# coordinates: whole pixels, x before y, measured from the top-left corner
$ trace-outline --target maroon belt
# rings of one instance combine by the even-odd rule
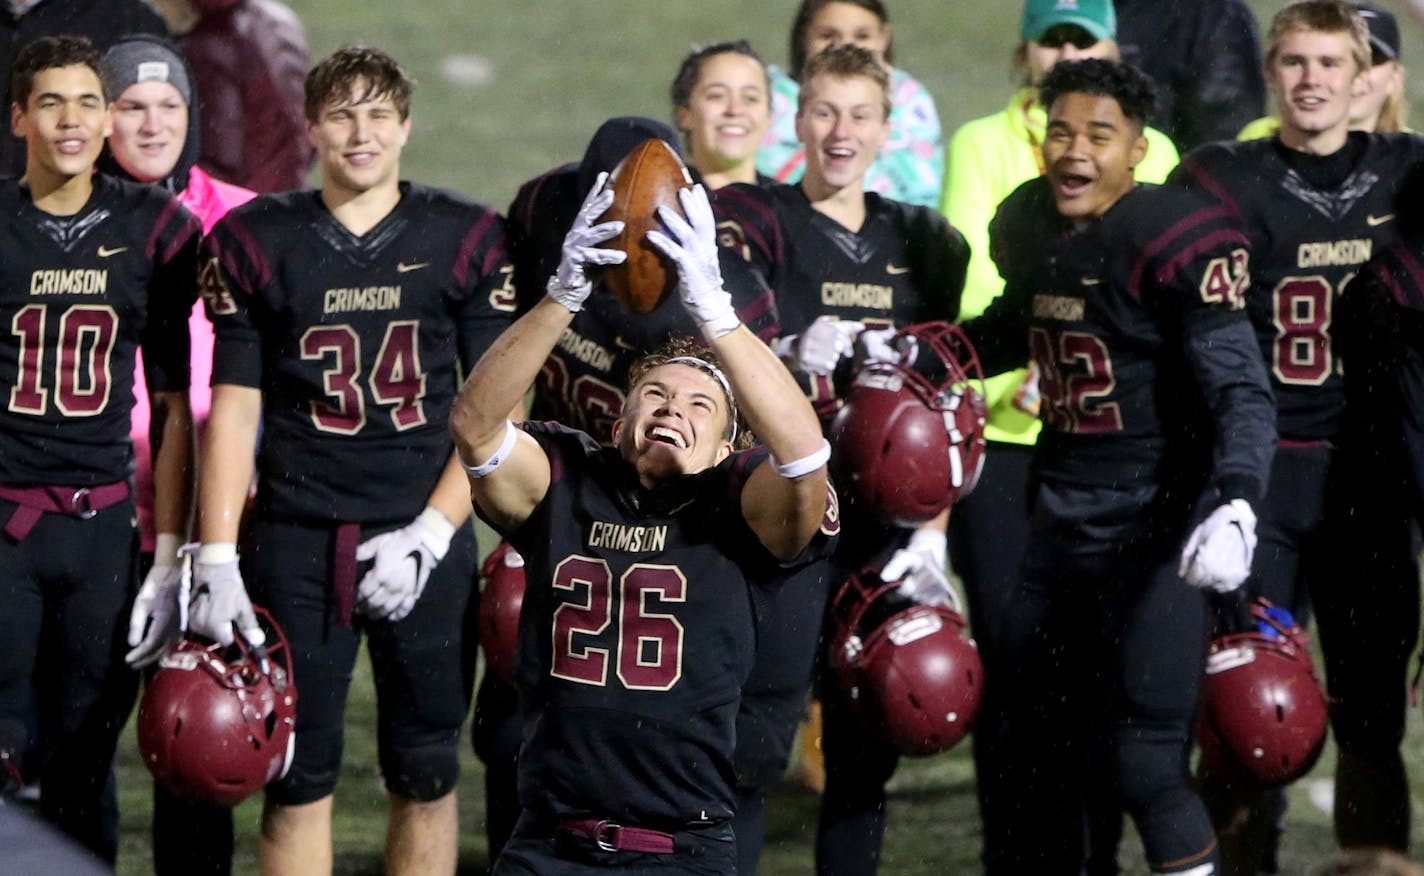
[[[4,526],[3,531],[17,542],[24,540],[44,513],[60,513],[84,519],[92,518],[99,511],[118,504],[131,494],[127,480],[93,487],[81,487],[58,485],[49,486],[15,487],[0,485],[0,498],[19,505]]]
[[[357,583],[356,574],[358,564],[355,555],[360,539],[361,529],[360,524],[352,523],[339,524],[335,537],[332,580],[334,603],[340,625],[346,628],[352,628]]]
[[[606,820],[586,819],[561,819],[558,826],[561,831],[581,835],[592,839],[599,849],[606,851],[627,851],[657,854],[671,854],[675,851],[674,834],[617,824]]]

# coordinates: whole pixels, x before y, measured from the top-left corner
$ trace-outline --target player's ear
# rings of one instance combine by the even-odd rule
[[[1130,150],[1129,167],[1133,169],[1140,165],[1146,156],[1149,148],[1149,143],[1145,135],[1140,133],[1136,139]]]
[[[614,446],[618,445],[620,441],[620,437],[625,424],[625,419],[620,417],[613,424],[611,434],[611,439]]]
[[[691,127],[690,119],[691,113],[690,107],[686,106],[679,106],[675,108],[675,125],[678,131],[685,134],[689,132]]]
[[[727,458],[734,450],[732,443],[728,441],[722,441],[718,447],[714,464],[719,464]]]
[[[15,137],[23,139],[26,135],[24,129],[24,111],[21,105],[17,102],[12,102],[11,109],[11,129],[12,133]]]

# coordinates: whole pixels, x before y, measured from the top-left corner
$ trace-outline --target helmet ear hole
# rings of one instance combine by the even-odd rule
[[[234,806],[283,773],[290,761],[297,691],[292,680],[289,651],[284,635],[266,611],[256,610],[269,644],[265,651],[234,646],[226,647],[188,636],[163,656],[139,706],[138,743],[144,760],[157,781],[181,798],[213,806]]]

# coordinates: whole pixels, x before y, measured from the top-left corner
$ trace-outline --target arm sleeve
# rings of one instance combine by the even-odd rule
[[[494,211],[485,209],[476,219],[463,238],[455,268],[457,285],[465,293],[457,306],[455,320],[457,325],[460,361],[466,372],[473,367],[478,358],[513,321],[516,307],[513,270],[508,258],[504,223]]]
[[[913,211],[910,226],[910,260],[915,272],[916,287],[921,305],[920,321],[931,320],[958,321],[967,268],[972,253],[964,236],[941,216],[927,207]]]
[[[257,293],[270,279],[270,268],[255,241],[240,222],[230,214],[218,223],[203,243],[203,265],[200,276],[200,289],[209,319],[214,326],[212,385],[228,384],[262,389],[262,348],[256,313]]]
[[[145,381],[150,392],[185,391],[189,388],[191,363],[191,339],[187,323],[196,295],[198,272],[198,250],[201,231],[200,221],[173,199],[164,208],[155,227],[150,249],[154,264],[154,272],[149,289],[149,313],[141,339]]]
[[[1255,334],[1245,310],[1245,290],[1249,282],[1249,241],[1225,208],[1191,197],[1176,222],[1172,213],[1158,217],[1171,227],[1145,246],[1133,283],[1150,281],[1161,289],[1164,301],[1177,311],[1167,318],[1180,321],[1184,354],[1214,425],[1211,483],[1223,500],[1242,498],[1255,505],[1263,498],[1276,443],[1276,405]]]
[[[1185,352],[1215,425],[1212,481],[1223,501],[1242,497],[1254,505],[1263,497],[1276,442],[1275,419],[1276,407],[1254,333],[1244,312],[1200,309],[1187,314],[1184,327]]]

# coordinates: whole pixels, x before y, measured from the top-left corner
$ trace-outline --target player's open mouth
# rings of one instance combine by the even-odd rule
[[[750,131],[749,127],[739,124],[730,124],[717,127],[718,134],[731,137],[742,137],[748,135]]]
[[[1305,95],[1294,98],[1293,102],[1298,108],[1309,110],[1313,110],[1323,106],[1326,102],[1325,98],[1312,95]]]
[[[360,167],[368,166],[376,161],[377,157],[376,153],[370,152],[359,152],[355,153],[347,153],[345,157],[349,164]]]
[[[1058,173],[1053,176],[1054,185],[1059,194],[1065,197],[1072,197],[1080,195],[1089,189],[1094,182],[1092,178],[1080,174],[1064,173]]]
[[[687,441],[680,433],[666,427],[656,426],[648,429],[645,436],[652,441],[671,445],[680,449],[687,449]]]
[[[85,147],[87,141],[83,139],[76,139],[71,138],[55,141],[55,147],[58,152],[67,155],[76,155],[82,153]]]

